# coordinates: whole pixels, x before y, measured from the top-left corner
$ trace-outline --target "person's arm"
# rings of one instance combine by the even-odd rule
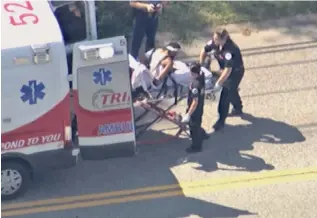
[[[224,69],[220,75],[220,76],[217,82],[218,84],[223,85],[223,84],[227,79],[230,75],[232,71],[232,68],[224,68]]]
[[[152,49],[148,51],[143,55],[148,59],[150,58],[150,57],[153,53],[153,49]]]
[[[145,53],[145,54],[140,56],[139,61],[144,64],[147,65],[149,64],[149,60],[151,55],[152,55],[153,51],[153,49],[150,50]]]
[[[130,1],[130,6],[133,8],[144,10],[148,11],[149,12],[154,12],[155,10],[154,6],[153,4],[149,4],[138,1]]]
[[[194,98],[191,104],[187,113],[190,117],[192,114],[193,114],[197,107],[198,103],[198,98]]]
[[[188,109],[187,115],[188,114],[190,117],[193,114],[197,107],[198,103],[198,101],[200,93],[200,87],[198,83],[194,82],[192,86],[191,95],[192,93],[192,102]]]
[[[201,87],[198,81],[194,81],[192,84],[190,91],[189,89],[191,96],[192,100],[190,105],[188,107],[186,111],[186,113],[182,119],[181,123],[187,123],[189,122],[192,115],[195,111],[198,105],[199,97],[201,91]]]
[[[199,61],[202,66],[206,58],[208,53],[212,51],[215,47],[215,46],[212,40],[210,40],[202,49],[200,53]]]
[[[233,62],[233,58],[231,53],[230,52],[226,52],[224,56],[225,65],[223,66],[225,67],[220,76],[218,80],[217,81],[218,84],[223,85],[224,81],[225,82],[232,72]]]
[[[160,72],[159,76],[155,79],[161,80],[164,79],[173,67],[173,60],[172,62],[171,58],[166,58],[166,59],[161,62],[161,63],[164,67]]]

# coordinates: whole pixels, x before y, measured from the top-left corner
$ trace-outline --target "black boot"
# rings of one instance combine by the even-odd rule
[[[205,140],[209,139],[210,135],[209,137],[208,132],[207,134],[204,128],[201,129],[202,133],[202,136],[204,140]]]
[[[223,120],[219,119],[213,126],[212,129],[213,127],[214,131],[217,131],[215,132],[222,130],[224,128],[225,122]]]
[[[243,115],[243,113],[242,109],[235,109],[233,108],[231,112],[228,116],[232,116],[231,117],[235,116],[239,116]]]

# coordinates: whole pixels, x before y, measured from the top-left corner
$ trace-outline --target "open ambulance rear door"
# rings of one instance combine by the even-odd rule
[[[81,42],[74,45],[73,54],[73,83],[75,112],[77,117],[78,137],[78,141],[83,159],[99,159],[128,156],[135,154],[136,146],[136,140],[134,124],[133,105],[131,97],[131,88],[127,50],[127,44],[126,39],[122,36],[93,41]]]
[[[125,38],[119,37],[96,41],[90,41],[97,39],[96,20],[95,6],[94,1],[50,1],[50,3],[64,35],[64,42],[66,46],[68,66],[73,79],[71,83],[74,90],[74,102],[70,105],[74,106],[75,111],[71,110],[76,117],[77,125],[74,125],[78,131],[79,143],[83,159],[101,159],[109,157],[116,157],[134,154],[135,139],[134,134],[132,114],[132,104],[129,98],[131,93],[128,70],[126,43]],[[107,98],[101,90],[111,87],[114,91],[123,91],[122,101],[125,101],[123,105],[114,101],[111,107],[106,106],[98,107],[96,103],[92,103],[92,98]],[[116,74],[112,75],[113,81],[104,85],[93,83],[94,72],[104,68],[105,71],[110,70]],[[102,48],[111,43],[115,51],[112,57],[100,57],[98,51]],[[75,19],[70,32],[69,21],[73,15],[70,9],[74,3],[81,12],[80,16]],[[85,30],[87,36],[81,37],[78,36],[78,31]],[[122,120],[115,120],[116,116],[120,116]],[[117,88],[118,84],[125,87],[121,89]],[[109,116],[112,117],[109,121]]]

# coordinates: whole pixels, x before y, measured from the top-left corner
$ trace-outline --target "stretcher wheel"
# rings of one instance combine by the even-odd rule
[[[175,118],[174,118],[176,122],[181,122],[182,120],[182,116],[180,114],[176,114]]]
[[[205,99],[214,101],[216,98],[215,94],[213,93],[208,93],[205,95]]]

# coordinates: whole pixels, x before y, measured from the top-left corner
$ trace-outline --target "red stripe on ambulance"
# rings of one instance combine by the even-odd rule
[[[29,146],[42,145],[49,143],[60,141],[64,141],[64,132],[60,132],[64,130],[64,126],[66,125],[70,126],[70,113],[68,109],[69,107],[69,96],[67,95],[62,101],[49,111],[45,114],[38,118],[32,122],[27,124],[8,132],[2,134],[2,140],[1,147],[3,151],[8,150],[12,150],[21,148]],[[62,122],[56,122],[56,117]]]

